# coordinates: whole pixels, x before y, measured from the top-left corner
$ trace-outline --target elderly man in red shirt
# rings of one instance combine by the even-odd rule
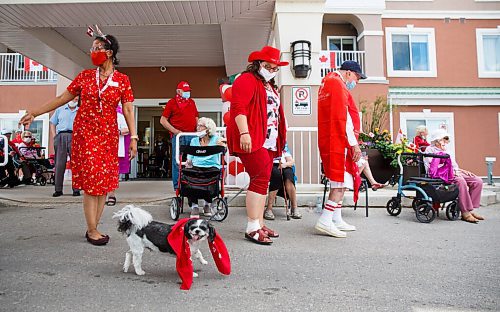
[[[160,119],[161,125],[171,133],[172,155],[172,179],[174,190],[178,189],[179,168],[175,158],[178,156],[175,155],[176,143],[176,135],[182,132],[195,132],[199,115],[196,105],[190,94],[191,90],[189,83],[185,81],[181,81],[177,86],[176,95],[168,101]],[[189,145],[192,137],[188,136],[181,136],[179,142],[180,145]]]
[[[357,193],[360,181],[358,168],[356,164],[362,155],[359,147],[355,132],[359,127],[359,119],[350,92],[359,80],[366,78],[357,62],[353,61],[345,61],[338,70],[327,75],[323,80],[319,90],[318,99],[318,146],[326,177],[330,180],[330,193],[322,213],[315,226],[317,230],[328,235],[341,238],[346,237],[345,231],[355,231],[356,227],[344,222],[341,213],[341,203],[346,188],[355,189],[354,201],[357,201]]]

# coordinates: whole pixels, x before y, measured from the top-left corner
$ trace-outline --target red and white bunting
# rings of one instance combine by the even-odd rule
[[[37,71],[48,71],[48,68],[37,62],[28,58],[29,57],[24,57],[24,71],[28,72]]]
[[[94,29],[90,26],[88,26],[87,31],[87,35],[91,37],[95,36],[94,35]]]

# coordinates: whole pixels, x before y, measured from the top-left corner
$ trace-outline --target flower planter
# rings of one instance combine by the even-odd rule
[[[363,149],[362,151],[366,152],[372,173],[375,180],[380,183],[387,183],[393,174],[397,173],[397,169],[390,165],[390,160],[384,158],[379,150],[375,149]]]

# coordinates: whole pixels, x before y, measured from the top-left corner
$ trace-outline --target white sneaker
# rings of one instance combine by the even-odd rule
[[[321,232],[337,238],[343,238],[347,237],[346,233],[343,232],[338,229],[332,221],[325,223],[320,219],[321,220],[318,220],[315,226],[315,229]]]
[[[343,231],[356,231],[356,227],[347,223],[346,222],[342,220],[341,222],[333,222],[337,228],[338,230]]]
[[[197,207],[193,208],[192,208],[190,216],[192,218],[199,218],[199,208]]]
[[[208,217],[212,217],[211,206],[207,205],[205,205],[203,211],[204,209],[204,216]]]

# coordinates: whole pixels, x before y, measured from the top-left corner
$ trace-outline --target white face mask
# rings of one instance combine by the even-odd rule
[[[208,133],[208,130],[201,130],[201,134],[200,132],[198,136],[201,138],[205,137]]]
[[[266,82],[268,82],[275,77],[277,73],[275,72],[272,73],[270,72],[266,69],[264,67],[260,67],[259,72],[260,75],[264,78]]]
[[[69,103],[68,101],[68,106],[71,108],[75,108],[78,104],[78,102],[76,101],[70,101]]]
[[[447,142],[444,140],[440,140],[439,142],[441,146],[442,149],[444,150],[446,148]]]
[[[26,144],[31,142],[31,138],[23,138],[24,143],[26,143]]]

